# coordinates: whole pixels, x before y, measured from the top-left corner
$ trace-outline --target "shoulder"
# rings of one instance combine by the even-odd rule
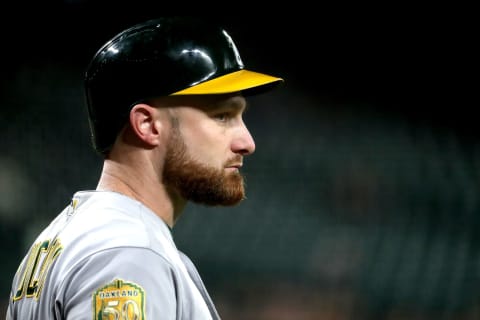
[[[133,255],[145,263],[148,263],[142,255],[151,259],[159,257],[166,261],[171,261],[168,252],[176,249],[168,227],[157,217],[152,213],[147,211],[141,204],[126,197],[110,193],[95,193],[86,198],[80,198],[77,204],[73,204],[71,209],[66,212],[66,218],[63,224],[56,224],[56,230],[50,233],[61,244],[61,251],[58,258],[58,264],[63,267],[57,271],[67,273],[78,265],[80,261],[89,261],[89,259],[111,259],[111,255],[119,251],[126,257]]]
[[[63,226],[58,226],[59,236],[64,244],[73,247],[80,245],[83,250],[99,251],[116,247],[151,247],[157,241],[169,241],[171,237],[168,228],[162,220],[141,203],[125,196],[111,192],[92,192],[78,195],[73,199],[70,211],[65,214],[69,217]]]

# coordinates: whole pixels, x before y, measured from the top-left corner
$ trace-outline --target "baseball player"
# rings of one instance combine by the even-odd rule
[[[99,49],[88,66],[85,79],[85,89],[93,146],[103,159],[103,169],[96,189],[76,192],[66,207],[36,238],[14,276],[6,320],[87,319],[103,320],[164,319],[220,319],[219,315],[192,261],[175,246],[171,231],[188,201],[206,205],[232,206],[244,199],[243,179],[240,171],[244,157],[254,152],[255,144],[242,118],[248,96],[269,90],[284,80],[280,78],[247,70],[231,37],[223,28],[192,18],[177,17],[156,19],[141,23],[121,32]]]

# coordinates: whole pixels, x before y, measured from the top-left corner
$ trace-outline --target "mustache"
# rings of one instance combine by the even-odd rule
[[[226,167],[234,165],[243,164],[243,156],[239,155],[238,155],[236,156],[235,156],[225,162],[224,165]]]

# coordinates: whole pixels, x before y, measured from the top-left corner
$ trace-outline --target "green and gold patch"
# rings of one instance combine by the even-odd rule
[[[144,310],[145,304],[145,293],[142,287],[132,282],[128,282],[120,279],[115,279],[115,280],[96,290],[93,295],[93,300],[94,320],[112,320],[116,319],[121,320],[130,320],[132,319],[145,320],[145,314]]]

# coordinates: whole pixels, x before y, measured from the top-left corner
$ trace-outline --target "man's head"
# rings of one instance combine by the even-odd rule
[[[126,124],[132,107],[139,102],[162,96],[185,95],[212,95],[239,92],[243,94],[255,94],[271,89],[283,79],[247,70],[244,65],[237,48],[230,35],[221,27],[199,19],[190,17],[170,17],[151,20],[138,24],[118,34],[98,50],[88,67],[85,79],[85,86],[89,118],[93,143],[96,151],[106,156],[110,150],[119,132]]]
[[[118,136],[108,157],[108,162],[116,162],[122,167],[120,175],[142,181],[146,181],[151,186],[162,185],[170,195],[176,198],[207,205],[233,205],[245,198],[244,181],[240,172],[245,156],[252,154],[255,150],[255,143],[242,117],[248,105],[245,97],[239,93],[212,95],[181,95],[155,98],[135,105],[130,112],[128,123]]]
[[[245,97],[270,90],[284,80],[279,78],[245,69],[237,48],[229,34],[221,27],[193,18],[177,17],[151,20],[132,27],[120,33],[109,41],[96,53],[87,70],[85,82],[89,120],[95,149],[109,160],[113,159],[121,165],[127,163],[140,170],[132,171],[145,176],[139,180],[158,179],[152,184],[163,185],[171,196],[207,205],[233,205],[245,198],[244,181],[239,170],[243,163],[243,157],[254,152],[255,146],[253,139],[243,121],[243,114],[247,105]]]

